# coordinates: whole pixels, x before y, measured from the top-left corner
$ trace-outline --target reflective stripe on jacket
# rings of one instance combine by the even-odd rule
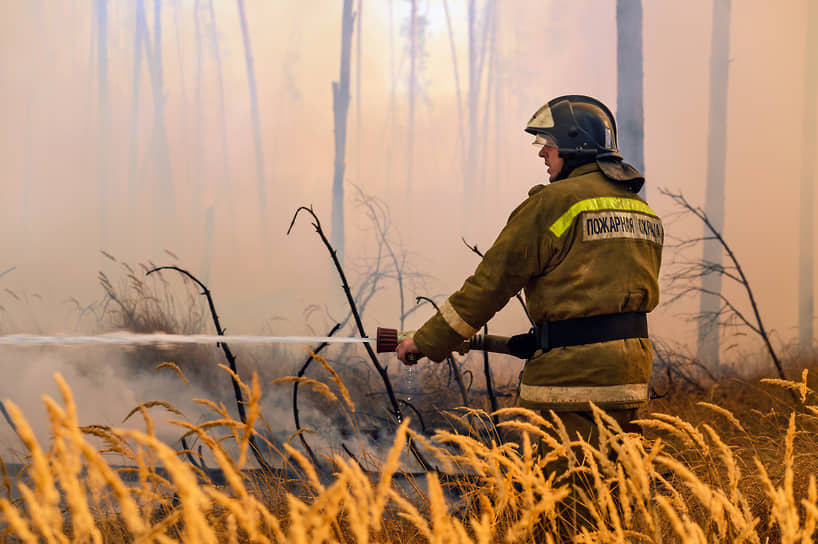
[[[440,306],[440,311],[415,333],[414,338],[419,350],[435,361],[443,360],[462,340],[473,335],[520,290],[524,290],[529,314],[536,323],[620,312],[649,312],[657,305],[659,296],[658,279],[664,235],[661,221],[641,198],[607,179],[593,163],[576,168],[566,179],[532,188],[527,199],[512,212],[506,225],[473,274]],[[646,339],[627,339],[583,345],[556,348],[546,352],[538,351],[525,365],[520,392],[520,405],[534,409],[583,410],[592,402],[604,408],[633,408],[645,404],[652,357],[651,342]]]

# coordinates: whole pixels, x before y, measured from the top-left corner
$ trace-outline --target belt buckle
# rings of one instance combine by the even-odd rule
[[[537,327],[537,339],[538,347],[544,352],[550,351],[549,332],[549,325],[548,321],[545,321]]]

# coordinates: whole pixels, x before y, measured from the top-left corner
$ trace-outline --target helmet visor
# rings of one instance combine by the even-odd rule
[[[554,137],[549,134],[536,134],[535,139],[532,143],[532,145],[539,146],[543,146],[558,147],[557,141]]]

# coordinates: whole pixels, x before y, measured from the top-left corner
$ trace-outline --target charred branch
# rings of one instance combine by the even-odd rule
[[[200,445],[199,449],[198,454],[194,455],[194,452],[190,448],[188,444],[185,435],[181,439],[181,443],[183,448],[183,452],[191,464],[192,465],[206,474],[208,471],[208,469],[204,462],[204,459],[202,455],[202,449]]]
[[[300,381],[295,381],[293,385],[293,395],[292,399],[293,407],[294,420],[297,434],[313,463],[318,467],[319,464],[316,456],[304,437],[301,427],[298,406],[298,392]],[[328,344],[328,342],[322,342],[316,349],[312,351],[310,355],[297,373],[297,378],[302,378],[305,374],[310,364],[315,360],[314,356],[324,349]],[[326,336],[332,336],[342,327],[342,323],[337,323]]]
[[[692,387],[698,391],[705,391],[706,387],[700,378],[703,377],[711,383],[716,383],[717,379],[707,367],[695,358],[688,357],[670,350],[658,342],[654,340],[654,352],[660,363],[654,366],[657,373],[664,373],[667,383],[667,391],[662,394],[656,394],[651,398],[659,398],[667,396],[674,388],[674,383],[677,378],[687,385]]]
[[[319,219],[311,207],[300,206],[295,212],[287,232],[290,233],[300,212],[308,213],[313,219],[312,225],[330,254],[330,256],[342,282],[342,287],[361,338],[369,337],[366,333],[346,276],[335,249],[327,238]],[[374,367],[380,376],[387,394],[395,419],[399,422],[403,421],[403,416],[386,369],[378,360],[377,356],[369,343],[363,343],[364,347]],[[432,468],[410,441],[409,446],[415,457],[424,469],[431,470]]]
[[[19,436],[18,429],[6,410],[4,403],[0,400],[0,412],[9,425],[15,433]]]
[[[493,377],[490,366],[488,351],[483,350],[483,366],[487,390],[488,391],[492,415],[492,420],[495,426],[497,426],[499,422],[498,417],[494,414],[499,409],[496,396],[494,389]],[[488,336],[488,329],[487,325],[484,325],[484,335]]]
[[[365,194],[359,186],[353,185],[357,192],[357,199],[359,204],[364,206],[371,221],[374,226],[378,240],[379,254],[380,259],[382,249],[386,251],[391,261],[395,280],[398,286],[400,306],[400,321],[399,330],[404,330],[406,317],[418,308],[415,307],[407,311],[405,300],[405,283],[408,278],[419,278],[421,274],[411,272],[406,274],[406,255],[405,250],[397,254],[389,238],[392,223],[385,205],[380,200]],[[384,276],[392,277],[392,273],[385,271]]]
[[[359,314],[363,314],[369,302],[380,289],[381,280],[388,278],[402,278],[406,275],[402,271],[402,267],[405,260],[405,255],[398,259],[393,250],[386,234],[389,229],[389,217],[384,205],[375,199],[366,195],[356,187],[359,191],[360,202],[366,206],[371,212],[370,216],[378,232],[376,236],[377,254],[374,259],[367,263],[368,271],[357,291],[355,302]],[[395,272],[383,266],[384,256],[387,252],[394,255]],[[343,358],[352,346],[351,344],[346,344],[341,351],[341,358]],[[352,312],[349,312],[342,322],[344,325],[352,316]]]
[[[362,338],[367,337],[357,306],[352,294],[346,275],[335,250],[325,235],[319,219],[311,208],[301,206],[296,211],[286,234],[290,233],[298,216],[301,211],[310,214],[313,219],[312,225],[328,250],[342,282],[342,287],[353,315],[354,320],[359,333]],[[385,368],[381,365],[370,345],[365,343],[364,346],[374,367],[375,367],[382,379],[393,409],[393,414],[398,422],[402,421],[403,417],[397,402],[392,386]]]
[[[731,316],[750,329],[761,338],[774,364],[778,374],[782,380],[786,379],[781,362],[772,345],[768,332],[763,323],[757,303],[749,282],[735,254],[723,236],[721,232],[710,219],[703,209],[692,205],[681,193],[674,193],[666,189],[660,188],[660,193],[669,197],[679,206],[688,213],[693,215],[702,222],[709,237],[716,241],[732,265],[728,268],[724,268],[705,261],[700,261],[692,265],[692,270],[701,270],[701,276],[707,273],[713,272],[733,279],[743,287],[752,310],[752,320],[746,316],[726,297],[720,291],[712,291],[701,286],[685,284],[673,299],[677,299],[683,294],[694,292],[716,296],[721,304],[717,310],[711,312],[703,313],[703,318],[718,320],[721,315]],[[677,282],[693,278],[688,275],[683,274],[675,278]],[[727,269],[735,272],[727,273]]]
[[[350,451],[346,445],[346,444],[342,443],[341,446],[344,452],[359,466],[361,466],[361,465],[357,457]]]
[[[466,370],[462,372],[464,376],[468,376],[469,378],[469,383],[467,387],[466,388],[467,390],[471,390],[473,384],[474,378],[473,372],[471,370],[467,369]]]
[[[425,423],[419,410],[412,404],[408,401],[401,399],[398,401],[411,409],[415,413],[418,418],[419,423],[421,427],[422,432],[427,435],[427,429]]]
[[[190,279],[202,289],[202,294],[206,297],[216,330],[218,336],[223,336],[225,331],[221,326],[220,322],[210,290],[201,281],[188,271],[177,266],[161,266],[150,269],[145,273],[147,275],[164,270],[174,270],[182,274]],[[240,385],[235,377],[239,375],[236,364],[236,358],[225,341],[218,344],[222,350],[232,372],[231,379],[236,400],[238,413],[242,423],[246,425],[246,418],[245,403]],[[255,434],[251,433],[249,440],[252,453],[263,470],[269,472],[273,472],[272,468],[264,459],[255,439]]]

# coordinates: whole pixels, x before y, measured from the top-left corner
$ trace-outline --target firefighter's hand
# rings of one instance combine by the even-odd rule
[[[423,356],[422,354],[416,345],[412,337],[407,337],[398,344],[396,351],[398,357],[405,365],[413,365],[417,364],[417,360]],[[416,354],[412,357],[406,357],[410,354]]]

